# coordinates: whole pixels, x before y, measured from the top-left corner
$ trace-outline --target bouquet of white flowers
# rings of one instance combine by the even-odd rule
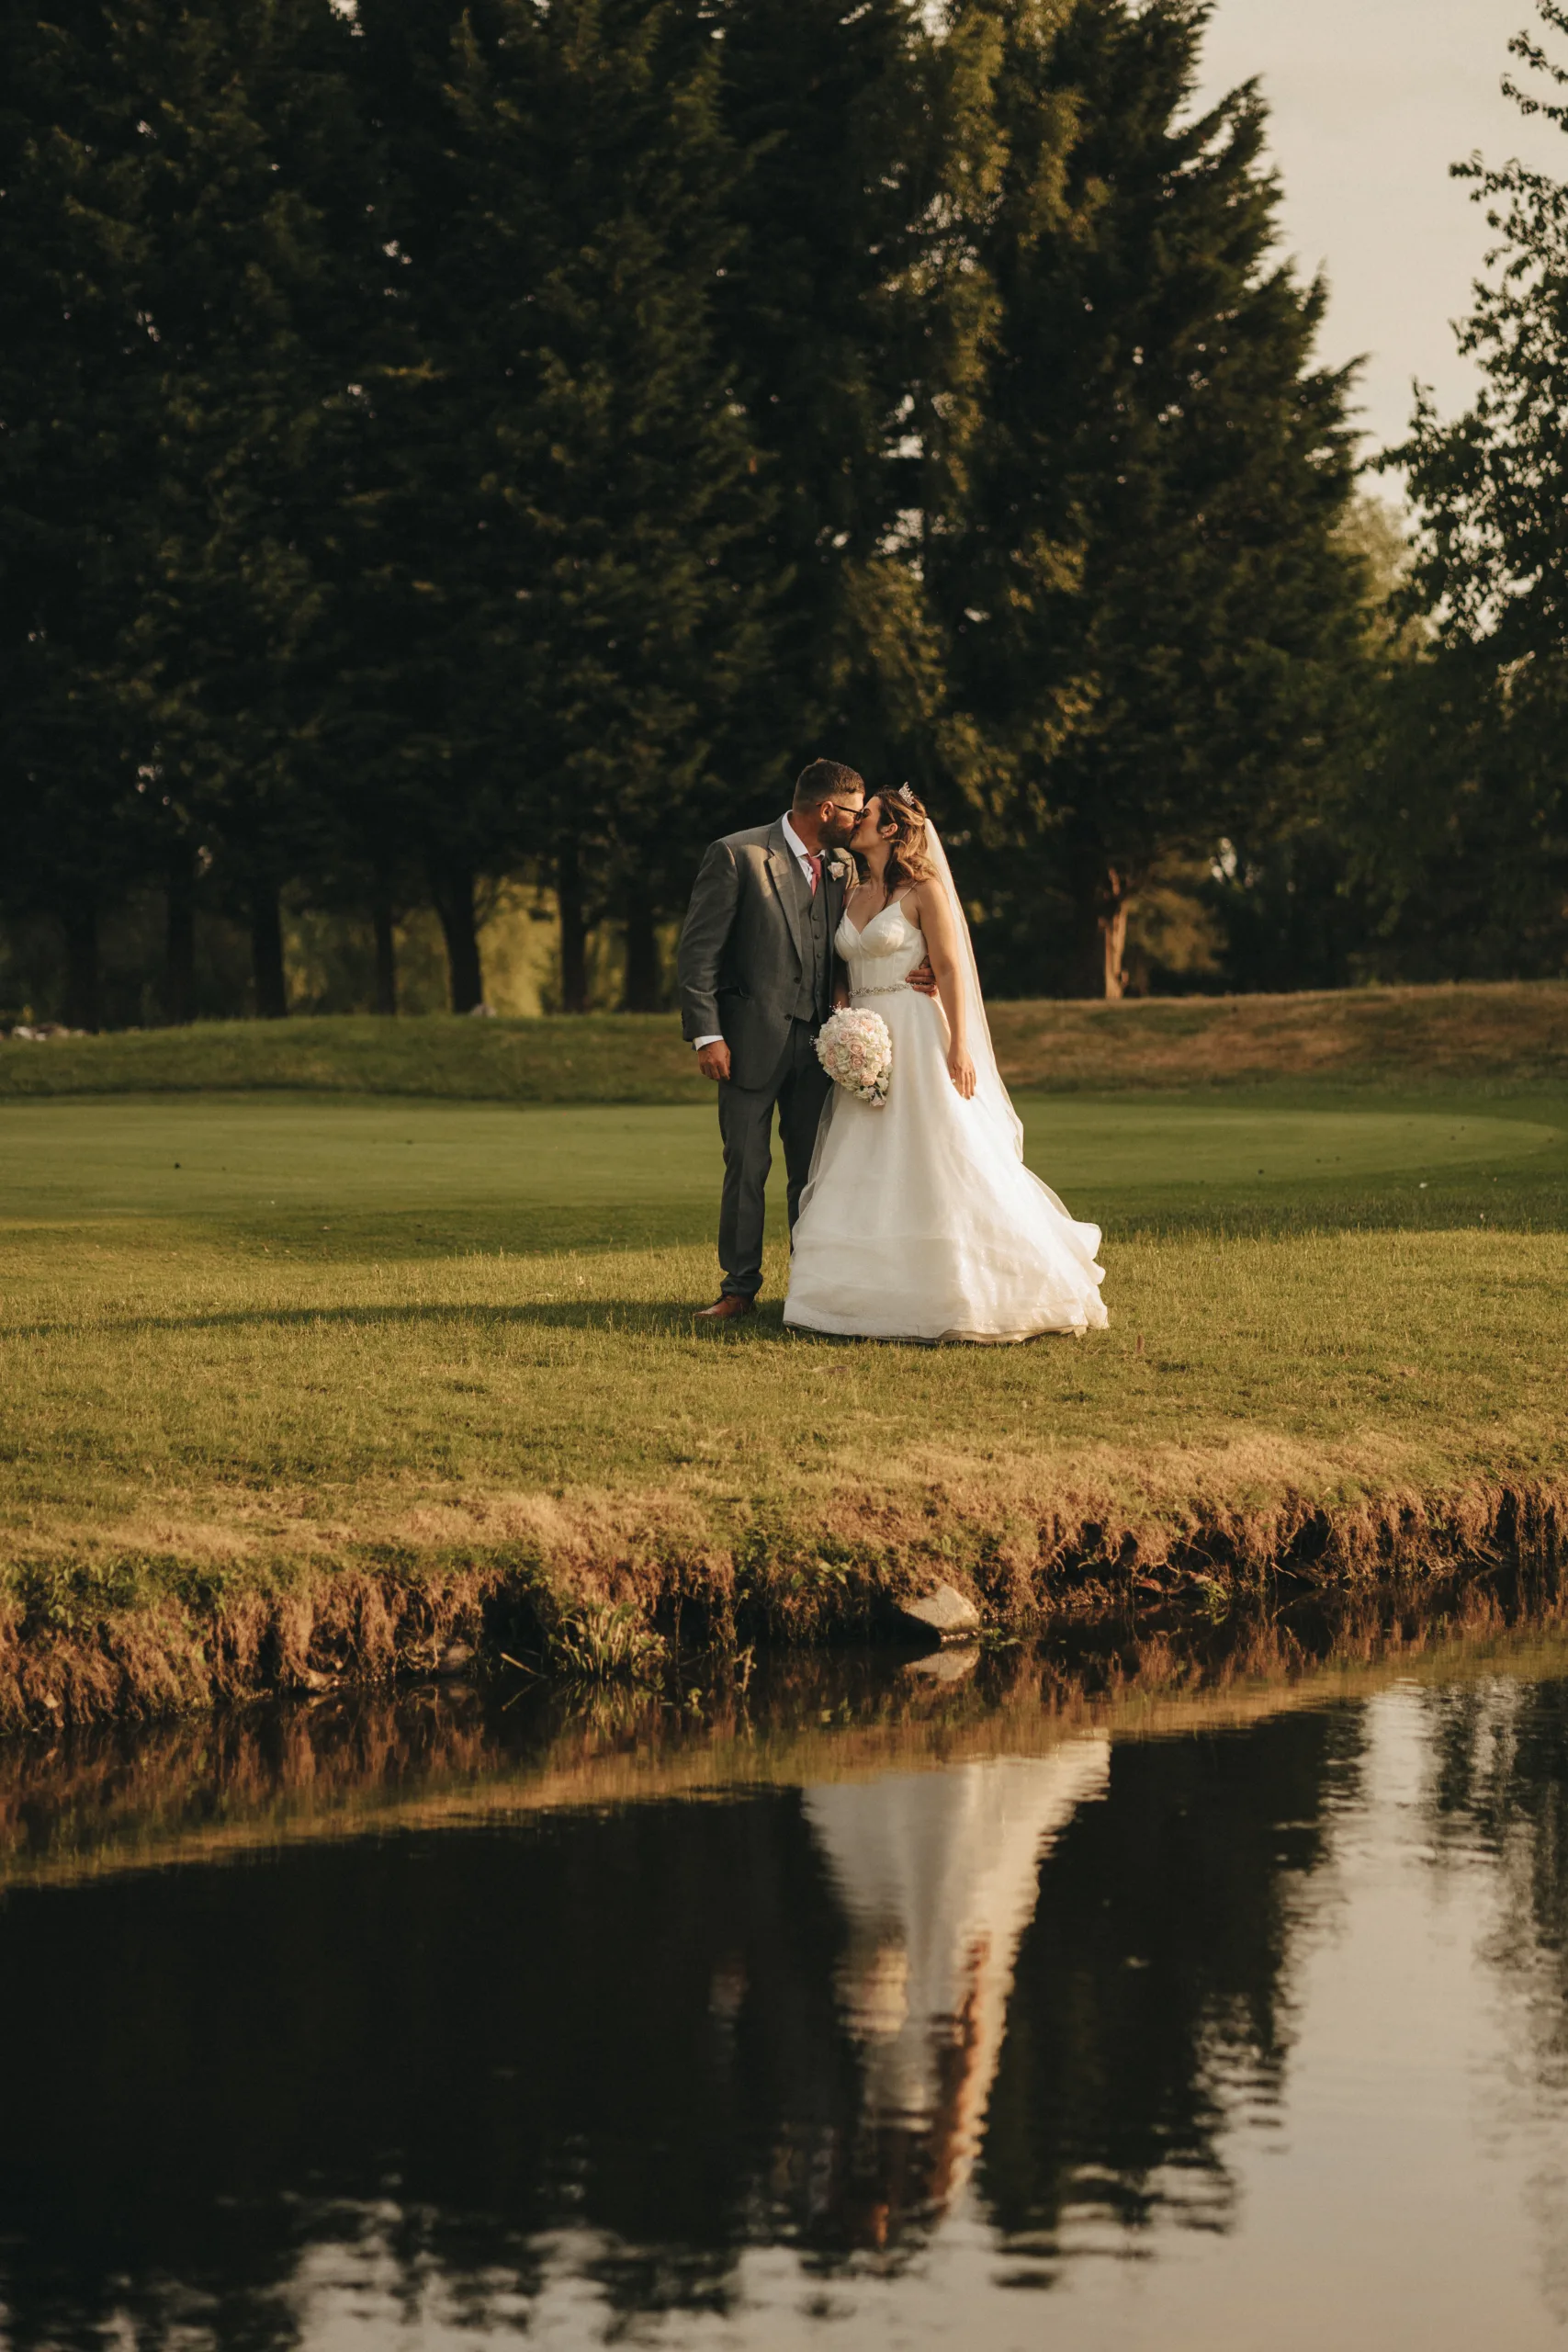
[[[818,1058],[831,1079],[863,1103],[881,1108],[887,1100],[893,1055],[892,1041],[886,1021],[874,1011],[845,1009],[834,1012],[825,1023],[815,1043]]]

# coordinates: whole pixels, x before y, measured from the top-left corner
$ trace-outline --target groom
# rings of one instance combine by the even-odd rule
[[[725,1170],[719,1232],[722,1293],[697,1318],[719,1321],[751,1313],[761,1285],[765,1186],[771,1164],[773,1116],[776,1105],[785,1160],[789,1222],[793,1230],[830,1081],[816,1057],[815,1042],[834,995],[834,942],[853,868],[846,849],[863,814],[866,787],[857,772],[838,763],[817,759],[799,776],[789,813],[773,823],[728,835],[708,847],[695,883],[680,944],[678,970],[683,1030],[704,1075],[716,1081]]]

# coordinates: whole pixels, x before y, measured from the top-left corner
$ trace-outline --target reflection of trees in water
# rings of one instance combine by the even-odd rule
[[[1065,2219],[1103,2217],[1124,2229],[1146,2224],[1159,2208],[1202,2226],[1225,2226],[1234,2196],[1216,2138],[1242,2108],[1276,2099],[1289,2041],[1287,1965],[1292,1881],[1322,1860],[1325,1802],[1353,1764],[1357,1714],[1339,1709],[1274,1719],[1249,1732],[1115,1746],[1106,1802],[1080,1811],[1065,1828],[1043,1872],[1040,1902],[1021,1944],[980,2168],[980,2184],[993,2221],[1016,2245],[1049,2254]]]
[[[344,2209],[366,2208],[384,2256],[409,2281],[430,2263],[480,2295],[502,2275],[531,2292],[536,2237],[578,2225],[605,2233],[605,2290],[629,2307],[721,2296],[737,2244],[808,2232],[831,2201],[834,2152],[852,2135],[857,2075],[833,2011],[833,1973],[844,1929],[793,1792],[738,1804],[662,1804],[555,1818],[530,1835],[451,1832],[291,1850],[269,1862],[115,1879],[62,1893],[12,1894],[0,1949],[0,1988],[29,2027],[9,2072],[10,2131],[0,2144],[0,2240],[15,2345],[84,2340],[108,2310],[130,2308],[157,2334],[163,2279],[214,2300],[220,2336],[240,2342],[289,2282],[310,2245],[353,2233]]]
[[[1440,1837],[1446,1844],[1480,1838],[1504,1862],[1513,1897],[1509,1937],[1499,1956],[1533,1968],[1545,1960],[1568,2018],[1568,1679],[1525,1681],[1497,1679],[1427,1693],[1427,1704],[1434,1725],[1432,1804]]]
[[[0,1993],[14,2023],[0,2166],[0,2256],[16,2347],[86,2343],[116,2310],[161,2343],[178,2306],[197,2331],[226,2345],[288,2340],[285,2306],[315,2249],[361,2234],[374,2244],[378,2277],[408,2299],[430,2278],[476,2312],[537,2293],[550,2232],[597,2233],[593,2274],[619,2311],[724,2305],[741,2245],[784,2242],[821,2261],[917,2248],[946,2204],[990,2090],[978,2177],[986,2202],[1008,2231],[1038,2233],[1091,2194],[1132,2222],[1171,2195],[1171,2165],[1221,2179],[1213,2136],[1235,2096],[1225,2060],[1266,2080],[1281,2062],[1280,1987],[1288,1877],[1316,1860],[1320,1814],[1346,1716],[1298,1715],[1236,1736],[1114,1748],[1104,1793],[1061,1820],[1004,2010],[987,2023],[998,1981],[980,1937],[916,2099],[878,2091],[876,2037],[846,2030],[843,1995],[908,2000],[908,1915],[874,1949],[800,1792],[558,1815],[530,1829],[401,1835],[7,1897]]]
[[[660,1692],[605,1690],[587,1694],[533,1685],[509,1695],[465,1685],[354,1692],[148,1724],[78,1728],[49,1743],[0,1745],[0,1887],[157,1861],[209,1859],[289,1838],[343,1832],[492,1801],[499,1811],[595,1804],[753,1782],[815,1784],[844,1773],[917,1769],[934,1758],[1035,1753],[1048,1735],[1111,1730],[1124,1707],[1146,1728],[1150,1708],[1168,1710],[1169,1730],[1189,1728],[1194,1701],[1255,1716],[1269,1707],[1269,1690],[1298,1683],[1325,1660],[1382,1672],[1393,1659],[1426,1657],[1477,1636],[1494,1645],[1517,1613],[1493,1590],[1467,1589],[1462,1612],[1436,1614],[1438,1595],[1424,1588],[1420,1611],[1377,1593],[1315,1594],[1282,1611],[1237,1611],[1217,1625],[1070,1624],[1040,1648],[986,1655],[973,1675],[953,1681],[910,1674],[886,1652],[771,1653],[739,1682],[713,1658],[699,1710],[670,1708]]]
[[[1498,1678],[1426,1694],[1434,1759],[1429,1799],[1439,1863],[1461,1864],[1479,1848],[1493,1860],[1502,1898],[1499,1924],[1486,1944],[1486,1955],[1519,2001],[1518,2010],[1529,2042],[1529,2060],[1520,2076],[1559,2111],[1568,2095],[1568,1679],[1520,1680]],[[1545,2291],[1556,2320],[1568,2324],[1568,2184],[1560,2163],[1544,2170],[1535,2184],[1534,2208],[1542,2250]]]

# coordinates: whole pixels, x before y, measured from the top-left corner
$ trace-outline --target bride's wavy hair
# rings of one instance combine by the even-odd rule
[[[907,784],[896,789],[879,793],[878,831],[886,834],[891,824],[895,835],[885,876],[885,886],[889,900],[904,887],[913,887],[931,878],[935,871],[927,848],[927,810]],[[863,858],[856,858],[863,880],[866,869]]]

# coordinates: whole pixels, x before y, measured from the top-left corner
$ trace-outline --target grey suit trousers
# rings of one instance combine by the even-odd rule
[[[792,1232],[798,1214],[800,1194],[808,1174],[819,1122],[832,1083],[815,1055],[816,1023],[794,1019],[784,1052],[770,1085],[749,1089],[726,1080],[719,1085],[718,1109],[725,1165],[719,1233],[722,1292],[753,1298],[761,1287],[765,1187],[771,1166],[773,1117],[776,1104],[786,1170],[789,1226]]]

